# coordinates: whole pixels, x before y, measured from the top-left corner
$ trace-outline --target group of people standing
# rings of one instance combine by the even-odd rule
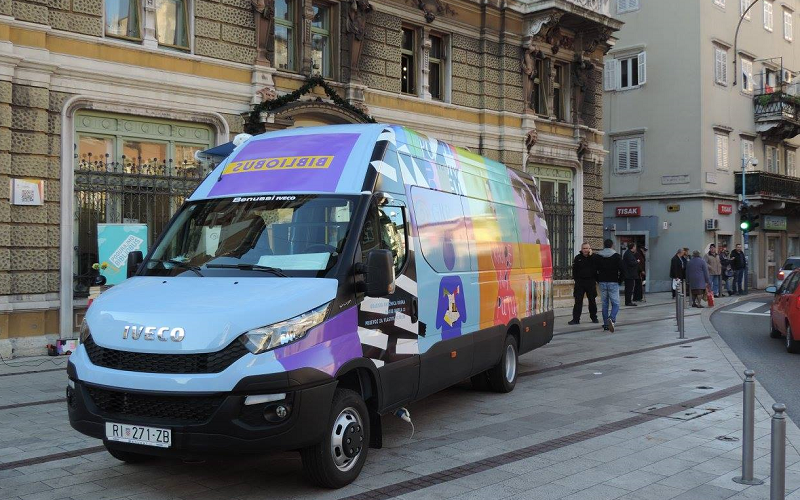
[[[684,286],[691,293],[692,301],[692,307],[702,308],[701,299],[704,294],[711,294],[715,297],[722,296],[722,285],[730,297],[735,294],[744,295],[744,290],[742,286],[746,265],[746,260],[740,244],[736,245],[734,249],[729,253],[726,245],[721,245],[718,253],[716,245],[711,243],[703,256],[698,250],[693,251],[690,258],[688,248],[679,248],[671,260],[670,271],[670,276],[673,280],[673,298],[679,286]],[[729,285],[732,279],[734,285]]]
[[[573,260],[574,299],[573,318],[568,324],[573,325],[579,324],[582,312],[584,296],[587,297],[590,318],[593,323],[598,323],[596,299],[598,287],[601,295],[601,303],[604,331],[615,332],[617,317],[620,306],[620,287],[624,282],[625,306],[634,306],[644,298],[645,260],[646,247],[637,248],[636,243],[630,243],[622,256],[614,250],[612,239],[605,239],[603,250],[594,254],[589,243],[582,243],[581,252]]]

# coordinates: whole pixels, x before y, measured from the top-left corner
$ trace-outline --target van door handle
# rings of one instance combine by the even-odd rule
[[[411,300],[411,313],[410,315],[412,323],[416,323],[418,320],[418,298],[414,296]]]

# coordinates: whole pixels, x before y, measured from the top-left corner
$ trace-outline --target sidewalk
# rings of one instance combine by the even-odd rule
[[[742,364],[713,330],[708,318],[713,310],[686,309],[687,340],[679,341],[674,324],[674,303],[668,293],[648,295],[648,305],[620,310],[617,333],[610,334],[590,323],[567,328],[569,316],[558,310],[555,339],[548,346],[521,357],[519,381],[514,392],[504,395],[475,391],[466,383],[441,392],[409,407],[416,430],[412,438],[409,425],[391,416],[384,417],[384,449],[372,450],[363,473],[355,483],[337,492],[311,488],[301,480],[299,456],[289,453],[260,458],[243,458],[191,464],[162,460],[139,466],[123,465],[98,448],[101,442],[78,435],[68,426],[63,396],[65,373],[51,364],[11,369],[0,365],[0,498],[17,500],[94,499],[239,499],[290,498],[425,499],[429,498],[492,499],[496,498],[602,500],[769,498],[770,397],[759,385],[757,389],[755,476],[767,480],[763,486],[745,487],[730,480],[739,473],[741,442],[721,440],[717,437],[741,437]],[[800,430],[789,420],[786,482],[789,499],[800,500],[800,456],[795,445],[800,443]],[[717,304],[728,304],[734,298],[722,298]]]

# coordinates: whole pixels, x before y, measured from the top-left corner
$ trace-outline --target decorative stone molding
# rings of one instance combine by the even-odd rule
[[[158,42],[156,36],[156,0],[144,0],[143,39],[142,43],[144,47],[153,48],[158,48]]]
[[[256,44],[257,52],[255,64],[269,66],[270,62],[268,57],[269,45],[274,17],[274,0],[250,0],[254,15],[254,22],[256,29]]]
[[[373,9],[368,0],[349,0],[348,5],[348,15],[345,29],[348,39],[350,47],[350,80],[354,82],[360,82],[360,69],[359,65],[363,40],[366,32],[367,16]]]
[[[600,44],[607,43],[611,37],[613,32],[609,27],[601,27],[583,34],[583,53],[587,56],[591,56]]]
[[[440,0],[406,0],[406,3],[414,3],[417,5],[418,9],[422,11],[427,23],[431,23],[435,20],[437,15],[440,16],[444,15],[453,17],[458,13],[448,5]]]
[[[532,108],[530,100],[533,90],[534,80],[538,77],[543,77],[543,75],[538,75],[536,67],[536,60],[545,58],[543,52],[536,46],[534,37],[530,36],[523,45],[523,51],[521,64],[523,91],[524,113],[528,113]]]
[[[563,14],[559,12],[555,12],[543,16],[537,17],[531,20],[526,34],[530,37],[539,36],[541,32],[543,37],[545,37],[550,29],[558,24]]]
[[[574,118],[573,122],[579,125],[584,125],[586,121],[585,116],[586,112],[585,107],[587,93],[595,91],[592,84],[592,73],[595,68],[594,64],[586,60],[580,55],[576,55],[575,60],[570,64],[571,72],[572,92],[574,101],[573,112]]]

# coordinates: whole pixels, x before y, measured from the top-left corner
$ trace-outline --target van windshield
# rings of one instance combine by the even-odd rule
[[[306,277],[322,277],[336,264],[343,247],[357,200],[355,196],[280,195],[219,198],[188,203],[177,216],[148,260],[144,264],[142,274],[152,276],[201,276],[261,275],[269,277],[301,276]]]

